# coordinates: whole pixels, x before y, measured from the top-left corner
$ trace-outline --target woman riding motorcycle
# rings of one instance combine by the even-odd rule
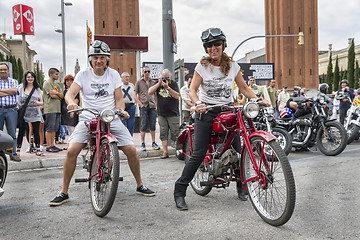
[[[189,95],[196,108],[194,132],[195,139],[192,154],[189,161],[186,163],[181,176],[175,183],[174,196],[176,207],[180,210],[187,210],[188,208],[185,199],[187,187],[204,158],[206,154],[210,140],[212,130],[213,120],[221,111],[221,109],[202,110],[206,107],[217,104],[233,104],[233,92],[234,80],[243,95],[248,98],[257,101],[258,99],[245,82],[240,71],[239,65],[235,62],[223,51],[226,47],[226,37],[222,30],[218,28],[209,28],[202,32],[201,40],[202,40],[204,49],[208,56],[204,56],[196,66],[193,79],[189,91]],[[238,195],[241,200],[247,200],[247,196],[243,191],[241,180],[237,181]],[[241,148],[240,138],[236,138],[238,140],[233,142],[233,146],[236,151],[240,152]],[[268,106],[270,104],[265,100]]]

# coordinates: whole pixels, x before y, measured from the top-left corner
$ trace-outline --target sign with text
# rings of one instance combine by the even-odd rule
[[[20,34],[34,35],[34,19],[33,8],[23,4],[20,4],[13,6],[12,11],[13,15],[13,19],[14,35],[22,35]]]
[[[257,80],[270,80],[274,79],[274,63],[237,63],[240,65],[244,80],[248,81],[250,77],[254,77]]]

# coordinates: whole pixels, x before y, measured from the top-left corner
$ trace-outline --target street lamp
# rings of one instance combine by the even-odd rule
[[[63,64],[63,74],[65,77],[66,73],[66,59],[65,42],[65,17],[64,6],[72,6],[72,3],[70,2],[64,2],[64,0],[61,0],[61,13],[57,16],[61,16],[62,27],[61,29],[57,29],[54,31],[62,34],[62,46]]]

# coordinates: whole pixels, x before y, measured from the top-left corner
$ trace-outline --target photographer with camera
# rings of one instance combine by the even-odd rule
[[[171,73],[168,69],[164,69],[161,76],[157,82],[153,86],[149,88],[149,95],[155,94],[156,98],[157,106],[158,121],[160,128],[160,139],[162,142],[163,152],[162,159],[169,157],[168,152],[168,143],[169,129],[170,131],[172,140],[175,141],[179,133],[179,125],[180,127],[179,118],[179,89],[178,85],[175,81],[171,80]]]
[[[344,124],[345,119],[347,111],[351,106],[353,100],[355,96],[354,91],[353,89],[349,87],[349,84],[347,79],[343,79],[341,82],[341,89],[338,90],[336,96],[336,100],[337,98],[340,102],[339,108],[340,122],[342,124]]]

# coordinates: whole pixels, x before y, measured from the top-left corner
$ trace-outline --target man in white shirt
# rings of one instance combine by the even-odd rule
[[[290,97],[289,93],[288,92],[288,86],[286,85],[283,86],[283,91],[281,92],[280,93],[278,97],[278,105],[279,111],[284,110],[282,109],[286,108],[286,104],[288,100]]]

